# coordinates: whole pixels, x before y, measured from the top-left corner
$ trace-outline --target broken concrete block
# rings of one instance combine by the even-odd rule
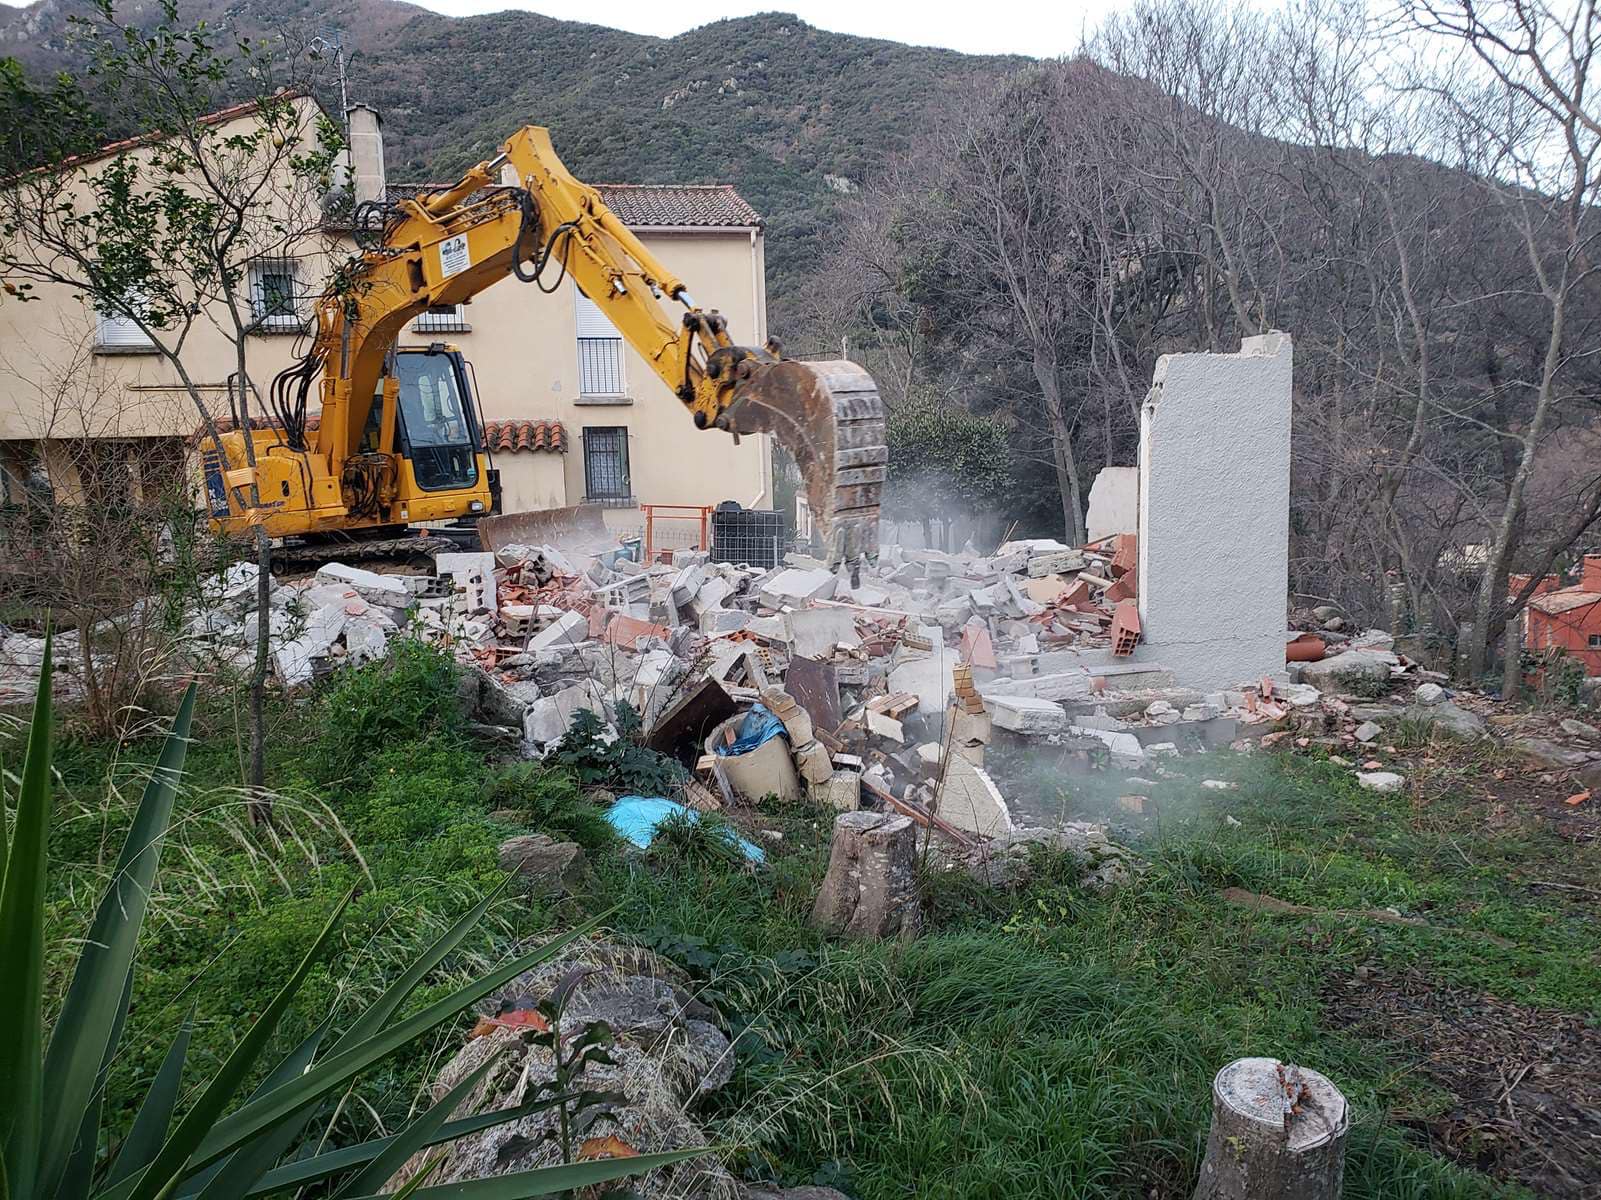
[[[963,757],[953,756],[948,760],[937,798],[936,811],[942,819],[961,829],[986,836],[1010,832],[1014,826],[1007,804],[989,775]]]
[[[707,579],[687,603],[687,607],[697,623],[704,629],[706,618],[715,611],[721,610],[724,602],[734,591],[733,585],[719,575]]]
[[[567,732],[578,712],[587,709],[605,718],[604,696],[597,685],[590,679],[581,683],[538,699],[528,707],[524,719],[524,734],[527,739],[537,744],[544,744],[558,740]]]
[[[857,811],[860,806],[861,774],[859,770],[836,769],[827,781],[814,787],[814,794],[820,803],[839,812]]]
[[[740,609],[713,608],[703,613],[699,620],[700,631],[708,636],[735,632],[749,627],[753,620],[752,614]]]
[[[1091,486],[1088,503],[1087,536],[1092,543],[1120,533],[1134,533],[1138,531],[1139,489],[1139,472],[1137,467],[1109,467],[1098,472]]]
[[[832,598],[838,583],[837,577],[829,571],[818,569],[788,568],[778,572],[762,584],[760,590],[763,599],[773,608],[801,605],[811,600]]]
[[[801,776],[810,784],[819,785],[827,782],[834,773],[831,757],[826,747],[814,740],[795,749],[795,756]]]
[[[959,706],[949,715],[952,721],[951,739],[954,744],[988,744],[991,740],[992,718],[989,711],[975,712],[967,712]]]
[[[438,575],[451,578],[456,586],[466,591],[469,612],[496,612],[498,608],[494,575],[495,555],[488,552],[452,552],[436,555],[434,560],[435,570]]]
[[[1364,789],[1387,793],[1399,791],[1404,784],[1404,777],[1397,773],[1384,771],[1373,771],[1371,772],[1357,772],[1356,778],[1359,785]]]
[[[386,655],[388,635],[385,623],[366,617],[347,619],[344,630],[344,640],[352,664],[359,664],[382,659]]]
[[[331,563],[321,566],[316,573],[316,579],[321,582],[346,585],[368,602],[403,608],[409,607],[416,595],[404,576],[384,575],[338,563]]]
[[[533,637],[529,643],[529,650],[554,649],[565,646],[576,645],[588,639],[588,619],[580,612],[564,612],[556,620]]]
[[[1028,736],[1046,736],[1067,731],[1069,724],[1068,715],[1059,703],[1027,696],[992,695],[985,697],[985,705],[996,727]]]
[[[958,657],[941,646],[938,654],[916,657],[909,657],[899,662],[890,672],[888,682],[890,692],[911,692],[919,697],[918,711],[925,715],[944,712],[954,685],[954,671]]]
[[[783,614],[790,654],[809,658],[826,659],[832,656],[836,646],[842,643],[852,647],[860,646],[861,641],[856,631],[854,614],[848,609],[824,607],[805,609],[795,609]]]
[[[904,744],[904,732],[901,722],[885,714],[867,708],[866,713],[866,722],[869,733],[891,740],[899,744]]]
[[[1129,733],[1112,730],[1103,730],[1073,724],[1068,730],[1072,734],[1094,738],[1101,741],[1110,749],[1113,765],[1138,767],[1145,761],[1145,750],[1136,737]]]
[[[1045,577],[1080,571],[1089,566],[1089,560],[1076,551],[1060,551],[1033,556],[1027,560],[1027,575],[1032,579],[1040,579]]]
[[[670,586],[671,601],[675,607],[684,607],[696,598],[707,581],[707,572],[705,567],[697,563],[684,567],[674,578]]]

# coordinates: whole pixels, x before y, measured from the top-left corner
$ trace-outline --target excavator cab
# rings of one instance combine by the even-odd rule
[[[395,434],[395,450],[408,465],[418,490],[428,492],[473,489],[479,482],[479,457],[484,451],[482,431],[474,405],[466,363],[460,352],[436,343],[426,348],[397,350],[394,369],[398,380],[398,407]]]

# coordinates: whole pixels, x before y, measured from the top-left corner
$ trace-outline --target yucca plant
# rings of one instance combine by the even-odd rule
[[[185,1021],[145,1093],[131,1127],[115,1146],[103,1146],[102,1114],[109,1071],[116,1054],[135,982],[137,944],[181,779],[195,702],[194,684],[187,691],[87,936],[46,1047],[43,1002],[47,838],[51,816],[52,647],[48,636],[9,836],[0,837],[0,1137],[0,1200],[241,1200],[319,1183],[339,1200],[371,1198],[400,1165],[420,1150],[570,1099],[545,1095],[539,1102],[455,1120],[448,1117],[488,1068],[488,1063],[395,1135],[281,1164],[327,1097],[366,1069],[591,931],[599,919],[514,960],[403,1020],[393,1019],[409,994],[466,935],[491,903],[487,898],[448,930],[320,1055],[330,1018],[272,1068],[242,1103],[235,1104],[303,980],[326,949],[350,895],[313,940],[302,962],[208,1081],[183,1087],[192,1022]],[[530,1170],[451,1186],[424,1186],[421,1177],[403,1192],[414,1199],[507,1200],[556,1194],[630,1176],[706,1153],[691,1150]]]

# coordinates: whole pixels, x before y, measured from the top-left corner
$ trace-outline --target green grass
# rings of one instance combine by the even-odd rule
[[[1211,1074],[1240,1054],[1276,1054],[1330,1074],[1353,1102],[1347,1197],[1472,1197],[1502,1194],[1490,1180],[1431,1156],[1401,1124],[1446,1105],[1400,1049],[1331,1027],[1321,997],[1327,983],[1363,968],[1405,970],[1534,1005],[1601,1016],[1601,972],[1583,904],[1508,881],[1593,874],[1598,851],[1561,842],[1534,821],[1488,829],[1472,780],[1487,764],[1442,759],[1425,795],[1364,793],[1343,769],[1309,757],[1219,755],[1181,761],[1151,790],[1156,813],[1123,832],[1153,864],[1141,881],[1101,899],[1078,889],[1070,864],[1052,862],[1018,895],[983,891],[956,872],[928,876],[928,932],[912,944],[832,944],[807,923],[826,860],[827,819],[801,804],[767,815],[783,839],[761,841],[771,866],[758,874],[728,854],[704,853],[704,831],[680,831],[683,853],[625,856],[571,781],[537,768],[496,764],[438,699],[451,684],[436,658],[410,651],[274,713],[278,833],[251,830],[240,803],[231,707],[216,699],[194,747],[178,842],[167,855],[128,1045],[144,1047],[117,1064],[117,1087],[150,1075],[167,1034],[195,1003],[204,1054],[221,1055],[344,890],[358,883],[340,954],[308,984],[298,1029],[374,987],[428,937],[500,881],[494,849],[510,833],[536,829],[585,842],[595,869],[594,892],[551,909],[506,891],[456,973],[499,956],[509,944],[621,901],[617,928],[688,967],[739,1039],[735,1080],[707,1101],[703,1117],[749,1179],[834,1183],[863,1198],[1188,1196],[1205,1136]],[[63,814],[54,843],[53,929],[60,944],[80,930],[137,780],[156,747],[62,746]],[[462,1036],[458,1027],[373,1076],[340,1110],[335,1138],[392,1123]],[[1328,911],[1312,917],[1254,913],[1218,898],[1231,885]],[[1339,914],[1388,906],[1429,923],[1421,930]],[[1068,807],[1101,804],[1081,781],[1057,780]],[[1234,779],[1237,791],[1204,791],[1201,778]]]

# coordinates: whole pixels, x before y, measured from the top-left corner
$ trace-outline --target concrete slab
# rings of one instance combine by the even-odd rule
[[[1092,542],[1120,533],[1137,533],[1139,526],[1139,467],[1108,467],[1098,472],[1090,489],[1087,520],[1087,536]]]
[[[950,824],[969,832],[990,836],[1011,832],[1014,826],[1005,800],[989,775],[963,757],[951,756],[947,763],[936,804],[937,814]]]

